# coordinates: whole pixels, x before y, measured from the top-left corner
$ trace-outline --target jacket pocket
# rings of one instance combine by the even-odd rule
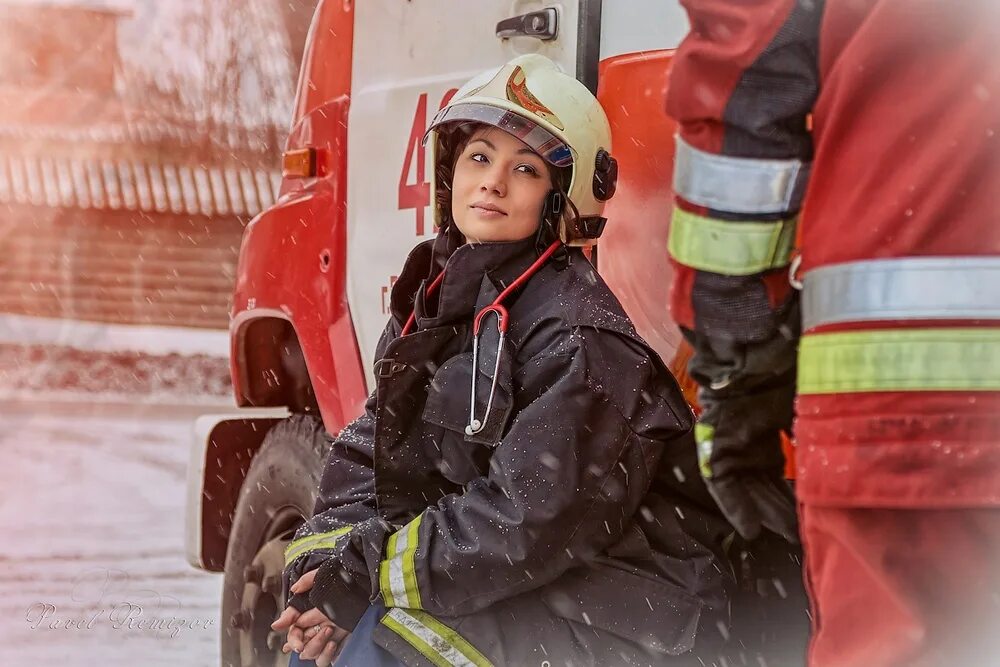
[[[423,413],[424,421],[458,433],[464,442],[475,443],[495,447],[505,434],[513,404],[511,386],[511,356],[505,347],[500,353],[501,357],[494,388],[492,375],[495,365],[495,347],[487,353],[480,352],[475,405],[475,417],[483,423],[482,429],[473,434],[467,433],[466,428],[470,422],[470,406],[472,383],[472,368],[473,354],[469,352],[453,356],[438,368],[431,380]]]
[[[676,585],[662,579],[622,568],[613,562],[602,559],[584,567],[569,571],[552,584],[542,589],[542,598],[550,610],[558,617],[585,624],[663,654],[680,655],[693,648],[703,605],[701,601]]]

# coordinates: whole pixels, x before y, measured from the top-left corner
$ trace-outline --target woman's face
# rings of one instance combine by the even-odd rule
[[[475,130],[457,159],[453,173],[452,192],[452,215],[458,228],[469,242],[517,241],[532,236],[539,226],[544,200],[552,185],[549,169],[542,158],[521,141],[504,131],[489,127],[481,127]]]

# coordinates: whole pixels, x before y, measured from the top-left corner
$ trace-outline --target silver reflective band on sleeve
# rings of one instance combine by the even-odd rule
[[[705,152],[693,147],[677,135],[673,187],[676,195],[693,204],[715,210],[741,214],[765,214],[795,211],[800,207],[811,165],[798,160],[776,160],[728,157]]]
[[[956,256],[952,257],[924,257],[859,261],[821,267],[808,272],[803,279],[803,328],[807,331],[818,326],[839,323],[877,320],[920,319],[1000,319],[1000,257]]]
[[[416,563],[416,553],[419,541],[419,531],[423,515],[421,514],[390,536],[386,548],[386,559],[381,561],[379,571],[379,587],[386,605],[390,607],[397,606],[418,609],[422,608],[420,592],[417,584]]]
[[[493,667],[492,663],[478,650],[456,631],[442,623],[425,612],[392,608],[380,621],[421,653],[425,658],[438,667]]]
[[[391,554],[385,565],[389,568],[388,577],[391,594],[396,603],[402,606],[411,606],[404,576],[404,556],[408,547],[409,531],[401,530],[396,545],[396,554]]]

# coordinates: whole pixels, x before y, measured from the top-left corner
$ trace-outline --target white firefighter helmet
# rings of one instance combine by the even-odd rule
[[[435,115],[424,138],[429,144],[431,168],[430,191],[435,226],[439,227],[450,213],[440,211],[437,198],[438,159],[451,159],[444,141],[451,129],[470,123],[479,123],[502,129],[525,143],[552,165],[571,172],[564,194],[573,204],[564,207],[558,226],[559,235],[564,242],[574,245],[591,245],[596,243],[606,221],[602,216],[604,204],[614,193],[617,177],[617,162],[610,156],[611,136],[607,116],[595,96],[579,81],[564,72],[550,59],[536,54],[526,54],[513,59],[498,69],[493,69],[476,76],[459,89],[448,104]]]

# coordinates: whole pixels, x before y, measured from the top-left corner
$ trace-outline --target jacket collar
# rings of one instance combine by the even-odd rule
[[[455,248],[447,257],[445,264],[445,275],[435,297],[425,300],[428,270],[434,277],[452,242],[443,232],[436,239],[422,243],[412,251],[392,291],[391,308],[393,316],[401,323],[405,323],[412,309],[416,313],[418,329],[423,329],[471,320],[479,303],[484,299],[491,301],[501,291],[523,273],[538,258],[534,236],[519,241],[480,243],[466,243]]]
[[[419,291],[416,301],[418,327],[423,329],[471,320],[478,305],[484,300],[492,301],[502,290],[526,270],[537,257],[533,238],[511,242],[467,243],[459,247],[448,260],[443,281],[438,288],[436,310],[427,307],[423,300],[424,290]]]

